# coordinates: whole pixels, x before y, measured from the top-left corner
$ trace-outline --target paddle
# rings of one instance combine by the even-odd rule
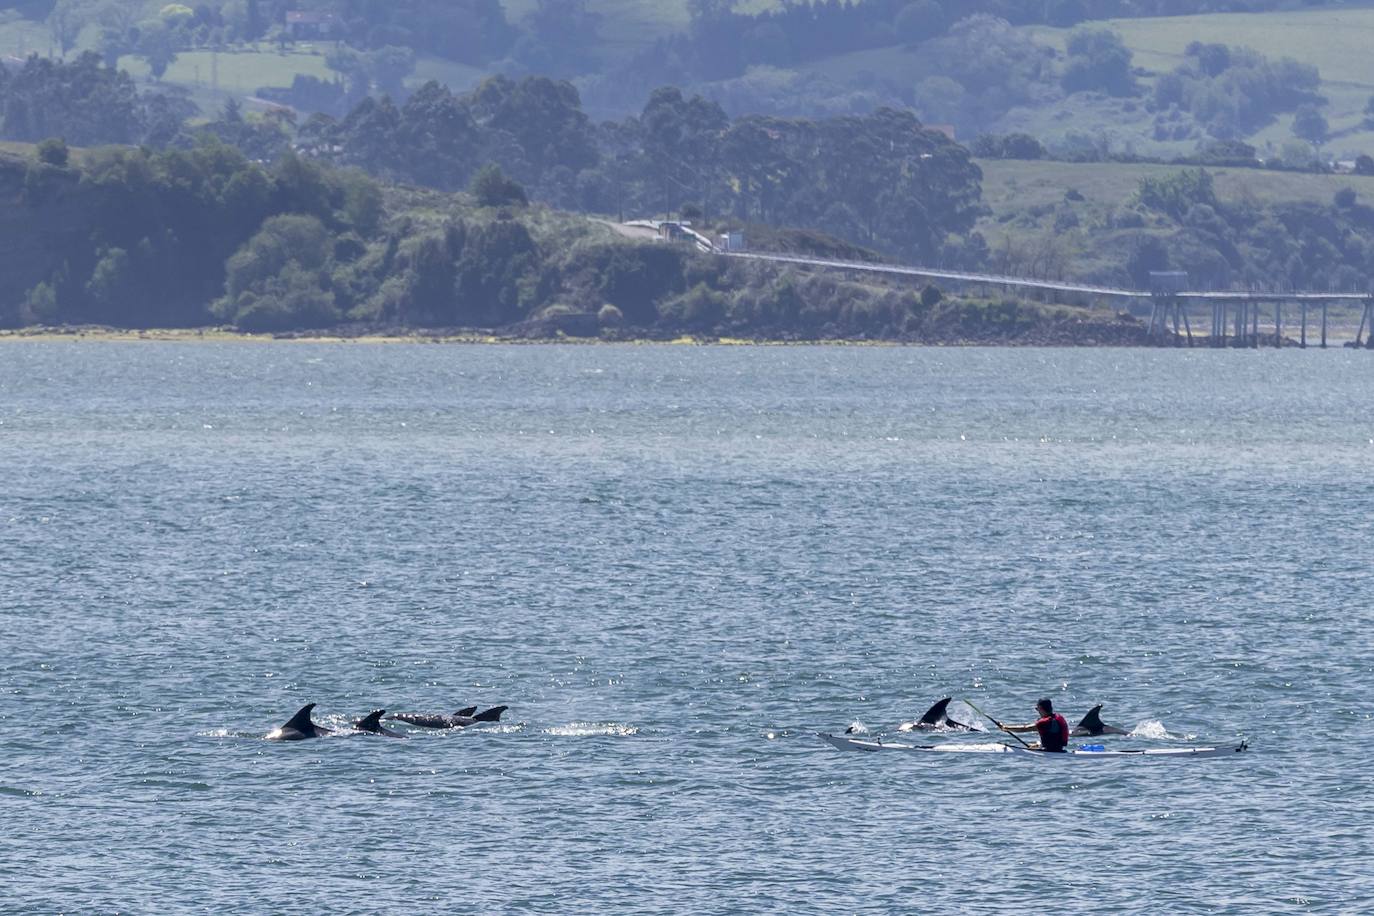
[[[1012,736],[1020,743],[1028,749],[1033,749],[1029,744],[1019,737],[1016,733],[1009,730],[999,721],[981,710],[979,707],[966,699],[962,701],[977,713],[987,718],[1001,730]]]

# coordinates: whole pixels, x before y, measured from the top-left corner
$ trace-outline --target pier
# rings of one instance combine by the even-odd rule
[[[1374,292],[1347,292],[1235,290],[1209,291],[1188,289],[1188,276],[1182,272],[1152,272],[1149,291],[1035,278],[743,250],[718,243],[681,222],[637,220],[623,225],[653,231],[661,238],[691,244],[700,251],[717,256],[817,269],[940,281],[952,284],[1071,294],[1090,300],[1121,300],[1150,303],[1148,334],[1162,345],[1249,348],[1284,346],[1284,306],[1297,306],[1297,347],[1309,346],[1309,330],[1316,332],[1317,347],[1329,347],[1329,307],[1333,302],[1360,306],[1362,315],[1353,345],[1374,350]],[[1211,310],[1209,334],[1200,341],[1194,336],[1191,319],[1204,305]],[[1261,334],[1261,314],[1273,315],[1273,334]]]

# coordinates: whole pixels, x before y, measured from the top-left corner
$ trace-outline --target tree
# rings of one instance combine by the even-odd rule
[[[69,157],[69,151],[65,140],[58,138],[49,138],[37,145],[37,156],[39,161],[51,165],[64,168],[68,165]]]
[[[106,69],[98,55],[87,51],[68,63],[32,56],[19,69],[10,73],[0,94],[0,135],[7,139],[37,142],[49,137],[61,137],[74,146],[138,143],[144,139],[148,102],[140,97],[132,80],[125,72]]]
[[[1169,270],[1170,262],[1167,246],[1161,239],[1152,235],[1140,235],[1135,240],[1126,263],[1126,269],[1132,283],[1139,289],[1149,289],[1151,272]]]
[[[457,323],[468,326],[499,327],[524,318],[532,301],[532,282],[536,280],[540,265],[540,256],[536,245],[523,224],[512,220],[501,220],[471,230],[456,268],[455,290],[457,302]]]
[[[1314,104],[1306,103],[1298,107],[1294,117],[1293,128],[1294,135],[1319,147],[1329,138],[1329,125],[1326,119]]]
[[[177,44],[173,30],[165,23],[159,20],[146,22],[141,26],[138,47],[138,52],[146,61],[154,78],[160,80],[168,68],[177,58]]]
[[[1182,219],[1196,204],[1204,204],[1216,209],[1218,205],[1215,195],[1212,174],[1200,168],[1195,170],[1187,169],[1167,175],[1156,177],[1147,177],[1141,180],[1137,196],[1141,203],[1167,214],[1177,220]]]
[[[486,207],[494,207],[510,205],[524,205],[528,203],[528,198],[523,188],[516,182],[508,178],[495,163],[489,163],[476,174],[471,183],[469,191],[476,199],[479,205]]]
[[[1131,96],[1137,94],[1138,89],[1131,67],[1132,54],[1124,44],[1119,34],[1107,29],[1080,27],[1071,32],[1067,42],[1068,62],[1061,82],[1066,92],[1099,91],[1112,96]]]
[[[58,43],[63,57],[74,48],[77,41],[92,12],[88,4],[88,0],[58,0],[47,17],[47,24],[54,40]]]
[[[247,0],[245,25],[244,26],[244,37],[247,42],[255,42],[264,34],[266,27],[259,5],[259,0]]]
[[[369,63],[373,78],[381,91],[398,98],[404,94],[404,79],[414,71],[416,59],[413,49],[388,45],[369,54]]]
[[[894,22],[895,33],[899,39],[910,44],[915,44],[936,37],[942,32],[946,23],[945,12],[935,0],[914,0],[900,10]]]

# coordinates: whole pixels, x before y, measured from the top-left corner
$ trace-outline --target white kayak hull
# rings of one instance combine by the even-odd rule
[[[1135,758],[1174,759],[1232,756],[1247,749],[1246,743],[1229,747],[1109,749],[1101,745],[1073,746],[1064,753],[1050,753],[1004,744],[980,743],[948,743],[933,745],[918,745],[862,739],[826,733],[817,733],[820,738],[840,750],[863,752],[891,751],[933,755],[970,753],[993,754],[1007,754],[1044,759],[1074,760]]]

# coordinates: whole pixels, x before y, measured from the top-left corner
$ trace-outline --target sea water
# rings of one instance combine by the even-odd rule
[[[104,913],[966,911],[1354,911],[1374,906],[1374,536],[1374,363],[1367,352],[210,343],[3,342],[0,360],[0,911]],[[1058,765],[1015,756],[842,754],[816,739],[815,731],[892,732],[942,695],[969,699],[992,715],[1025,722],[1042,694],[1074,721],[1093,704],[1136,737],[1094,739],[1115,748],[1251,743],[1244,755],[1187,762],[1130,760]],[[311,700],[319,722],[339,729],[375,708],[432,712],[508,703],[499,727],[275,744],[260,738]]]

